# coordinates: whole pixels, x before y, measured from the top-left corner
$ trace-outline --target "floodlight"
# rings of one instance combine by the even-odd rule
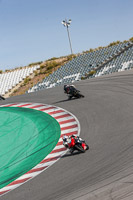
[[[69,42],[71,51],[71,54],[73,54],[71,42],[70,37],[69,31],[68,27],[70,26],[72,20],[70,19],[67,21],[66,19],[61,22],[66,28],[67,26],[67,30]]]

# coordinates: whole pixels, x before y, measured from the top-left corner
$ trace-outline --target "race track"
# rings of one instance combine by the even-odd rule
[[[119,74],[115,74],[111,75],[79,82],[75,84],[80,91],[85,95],[85,99],[78,99],[67,101],[62,87],[57,87],[52,89],[10,98],[0,102],[2,104],[17,102],[33,102],[53,105],[61,107],[73,113],[79,120],[81,127],[81,137],[86,140],[90,147],[90,150],[83,154],[76,154],[72,156],[67,154],[57,162],[45,171],[33,179],[7,194],[1,197],[0,199],[5,200],[70,200],[74,199],[79,200],[133,200],[133,69]]]

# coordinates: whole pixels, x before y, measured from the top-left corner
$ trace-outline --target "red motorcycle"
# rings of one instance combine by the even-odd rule
[[[69,137],[68,136],[64,136],[63,139],[63,143],[66,148],[70,149],[70,153],[72,154],[75,150],[79,150],[77,151],[84,153],[87,149],[88,151],[89,147],[86,143],[85,140],[81,139],[79,136],[75,136],[73,135]]]

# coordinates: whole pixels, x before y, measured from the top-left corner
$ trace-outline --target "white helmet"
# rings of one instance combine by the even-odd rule
[[[64,135],[62,139],[63,139],[64,142],[66,142],[68,138],[68,136]]]

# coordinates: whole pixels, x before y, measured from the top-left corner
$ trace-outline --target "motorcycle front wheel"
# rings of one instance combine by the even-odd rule
[[[85,153],[85,151],[82,146],[78,145],[75,145],[75,148],[79,151],[83,153]]]
[[[84,95],[83,95],[79,93],[78,92],[75,96],[75,97],[80,98],[84,98]]]
[[[89,148],[89,147],[86,143],[86,150],[90,149]]]

